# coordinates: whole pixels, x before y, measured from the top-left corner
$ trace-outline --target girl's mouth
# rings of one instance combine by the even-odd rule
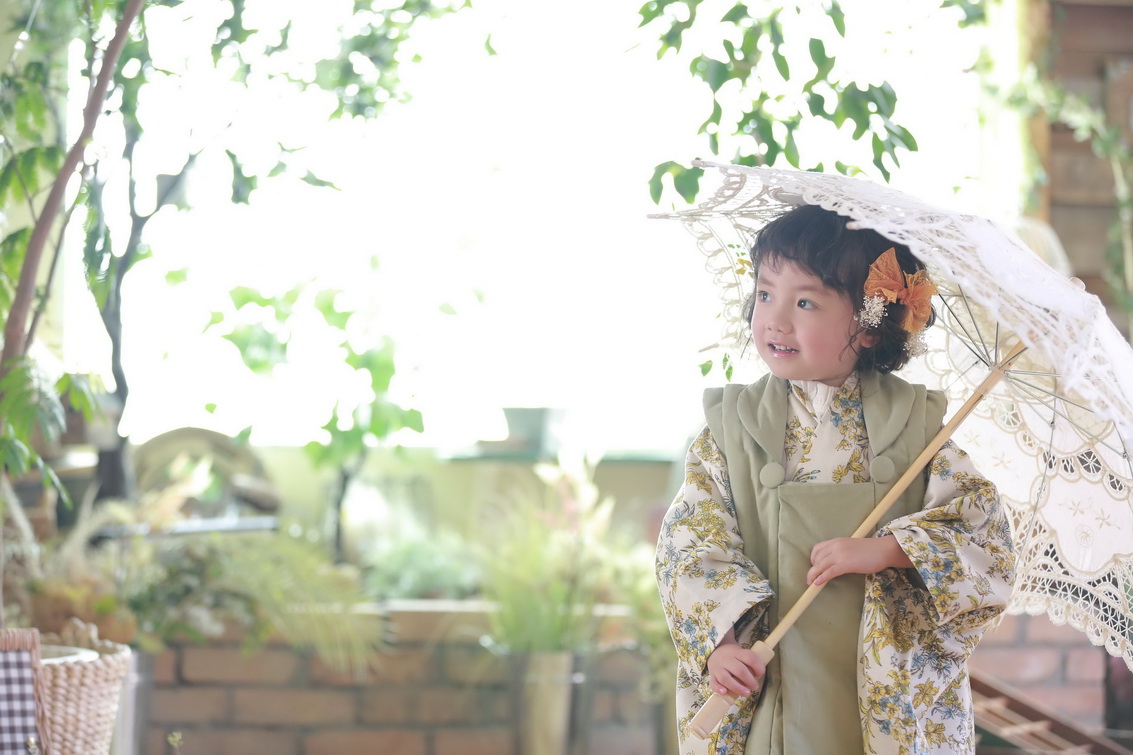
[[[785,354],[783,355],[798,353],[799,350],[774,343],[770,343],[769,346],[771,351],[778,354]]]

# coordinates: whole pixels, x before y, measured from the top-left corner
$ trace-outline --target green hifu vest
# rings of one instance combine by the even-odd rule
[[[751,385],[731,385],[706,391],[704,401],[707,423],[725,458],[745,553],[769,581],[775,596],[767,610],[768,630],[776,625],[806,589],[806,576],[814,543],[851,534],[939,431],[947,403],[942,394],[888,375],[871,372],[860,375],[863,411],[873,459],[869,467],[871,483],[797,483],[784,481],[784,444],[787,418],[789,382],[770,375]],[[845,755],[864,751],[859,711],[857,675],[865,576],[843,575],[830,582],[780,643],[768,670],[749,734],[746,753],[785,755]],[[878,525],[922,510],[926,476],[918,476]]]

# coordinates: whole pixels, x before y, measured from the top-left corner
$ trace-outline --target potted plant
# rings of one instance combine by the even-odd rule
[[[600,618],[595,610],[608,593],[611,576],[608,555],[608,539],[613,500],[600,495],[593,481],[594,466],[582,458],[560,457],[558,465],[540,464],[534,468],[542,486],[501,500],[486,510],[486,528],[481,537],[482,596],[493,604],[485,644],[508,659],[512,674],[517,716],[517,751],[532,755],[579,755],[587,750],[589,686],[585,684],[589,663],[598,647]]]

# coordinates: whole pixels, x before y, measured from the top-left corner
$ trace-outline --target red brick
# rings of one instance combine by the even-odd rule
[[[1071,682],[1086,682],[1104,684],[1106,662],[1108,657],[1105,651],[1099,647],[1073,648],[1068,653],[1066,661],[1067,680]]]
[[[587,750],[588,755],[652,755],[657,751],[651,726],[637,727],[615,726],[593,728],[590,735],[590,746]]]
[[[355,698],[352,692],[327,689],[319,690],[262,688],[258,689],[237,689],[233,691],[234,705],[233,721],[249,724],[273,724],[291,726],[339,724],[354,722],[355,718]]]
[[[151,677],[154,684],[175,684],[177,681],[177,665],[178,655],[176,651],[172,650],[166,650],[152,655]]]
[[[505,721],[508,717],[510,703],[508,694],[502,691],[470,689],[457,689],[450,687],[406,688],[399,690],[380,688],[364,690],[361,696],[361,721],[368,724],[475,724]]]
[[[596,659],[594,664],[597,680],[607,684],[636,685],[641,679],[644,667],[643,659],[639,654],[628,650],[621,650],[601,655]]]
[[[970,662],[972,668],[1004,681],[1014,686],[1060,681],[1063,659],[1058,649],[1047,647],[1020,648],[994,647],[985,648],[980,645],[972,655]]]
[[[222,723],[228,720],[230,706],[228,689],[216,687],[208,688],[175,688],[157,689],[153,691],[149,701],[151,722],[161,724],[206,723]]]
[[[1026,643],[1045,643],[1069,646],[1090,647],[1091,643],[1084,633],[1067,624],[1057,625],[1045,616],[1028,617],[1025,632]]]
[[[1101,726],[1104,718],[1104,691],[1100,685],[1069,685],[1058,687],[1030,687],[1019,690],[1027,697],[1053,712],[1062,719],[1067,719],[1087,728],[1096,728]]]
[[[242,650],[229,648],[198,647],[182,649],[181,675],[184,681],[192,683],[236,683],[259,684],[283,684],[292,680],[299,665],[299,658],[294,652],[278,649],[262,649],[246,652]]]
[[[378,654],[371,668],[360,678],[349,670],[342,670],[334,668],[318,657],[311,657],[310,662],[310,679],[317,684],[343,686],[357,686],[377,683],[392,684],[402,684],[434,681],[437,677],[439,663],[437,659],[439,652],[437,648],[424,649],[413,647],[394,647]]]
[[[1031,618],[1005,614],[1001,618],[999,625],[983,635],[979,647],[991,645],[999,646],[1004,645],[1015,645],[1022,642],[1025,622]]]
[[[433,755],[512,755],[515,750],[514,734],[510,728],[494,728],[490,729],[440,729],[434,735]]]
[[[426,755],[426,742],[424,732],[401,730],[373,731],[357,730],[341,730],[339,731],[323,731],[308,735],[305,739],[304,754],[309,755],[384,754],[395,755]]]
[[[142,755],[166,755],[167,750],[166,737],[171,732],[163,729],[151,726],[147,731],[143,747],[144,747]]]
[[[186,730],[181,731],[183,740],[181,755],[300,755],[298,735],[285,731],[252,729]]]
[[[512,673],[511,663],[508,658],[497,655],[481,647],[449,647],[444,649],[443,670],[444,679],[463,685],[496,685],[509,683]]]

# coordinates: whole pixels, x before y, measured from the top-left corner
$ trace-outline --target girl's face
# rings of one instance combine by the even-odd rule
[[[789,261],[770,259],[761,263],[756,282],[756,297],[751,324],[753,338],[760,356],[778,378],[817,381],[834,386],[841,385],[855,368],[858,360],[858,349],[876,345],[877,335],[868,333],[856,335],[861,326],[854,318],[854,308],[848,296],[826,286],[818,277]]]

